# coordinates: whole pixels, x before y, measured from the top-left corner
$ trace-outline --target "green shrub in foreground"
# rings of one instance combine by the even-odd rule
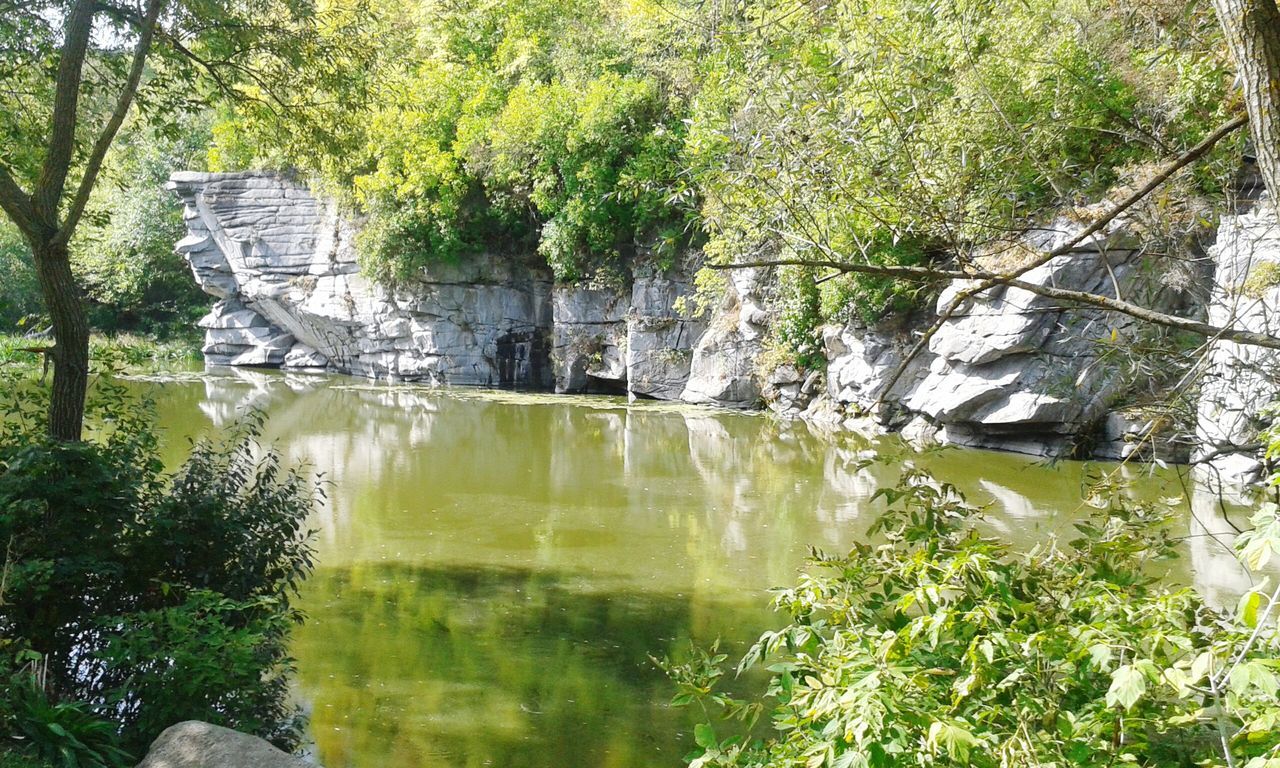
[[[743,701],[715,692],[724,656],[700,655],[686,664],[665,664],[680,688],[676,703],[713,703],[750,722],[768,710],[775,733],[765,740],[718,735],[710,724],[699,727],[691,766],[1001,766],[1280,766],[1280,702],[1277,698],[1280,638],[1270,617],[1273,596],[1257,590],[1243,597],[1238,620],[1210,607],[1192,590],[1169,588],[1152,575],[1158,562],[1174,555],[1165,515],[1154,508],[1106,504],[1070,543],[1049,540],[1025,555],[976,531],[975,511],[952,489],[909,470],[902,486],[884,493],[891,505],[872,531],[888,539],[882,546],[860,545],[845,558],[816,554],[798,586],[779,593],[776,603],[792,620],[780,630],[765,633],[739,664],[740,670],[768,662],[772,682],[761,700]],[[1242,538],[1242,554],[1251,567],[1261,567],[1278,546],[1274,504],[1255,516],[1255,532]]]
[[[6,542],[0,621],[0,672],[14,679],[0,703],[0,735],[29,752],[35,734],[69,731],[54,714],[109,720],[110,746],[139,753],[166,727],[184,719],[202,719],[259,735],[287,748],[297,743],[301,721],[288,696],[287,678],[292,662],[286,651],[291,628],[302,617],[290,601],[312,564],[305,521],[314,499],[311,484],[301,473],[283,468],[277,455],[257,445],[258,424],[253,420],[218,443],[197,442],[188,461],[173,475],[164,474],[145,407],[103,384],[106,394],[92,409],[107,434],[96,442],[55,443],[13,426],[14,408],[0,443],[0,541]],[[35,680],[49,707],[26,707],[23,691]],[[108,759],[77,758],[65,765],[117,764],[104,747],[93,752]]]

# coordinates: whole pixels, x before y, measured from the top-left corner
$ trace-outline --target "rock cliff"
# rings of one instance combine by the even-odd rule
[[[672,269],[634,267],[632,274],[606,284],[556,285],[544,265],[521,254],[478,254],[458,264],[436,264],[394,287],[378,285],[359,273],[350,225],[302,185],[278,174],[252,173],[175,175],[169,186],[183,202],[189,234],[179,245],[201,286],[219,300],[204,319],[206,360],[214,364],[311,368],[446,384],[551,388],[561,392],[607,391],[739,408],[771,407],[834,425],[874,422],[922,439],[1053,456],[1090,454],[1119,459],[1139,450],[1164,459],[1186,460],[1190,441],[1134,441],[1152,431],[1142,415],[1126,409],[1142,382],[1121,361],[1149,330],[1119,314],[1068,307],[1023,289],[999,286],[970,298],[931,338],[927,350],[903,367],[900,362],[938,310],[869,327],[854,323],[823,328],[827,370],[805,373],[785,365],[762,371],[777,302],[775,281],[767,269],[732,272],[722,301],[709,318],[693,317],[680,299],[692,295],[691,276],[699,266],[696,253]],[[1225,218],[1208,259],[1180,270],[1153,269],[1136,226],[1122,219],[1024,277],[1027,281],[1123,297],[1162,310],[1279,331],[1280,278],[1264,286],[1257,277],[1280,259],[1280,243],[1264,213],[1243,211]],[[1257,468],[1231,448],[1251,441],[1256,429],[1241,421],[1280,390],[1266,375],[1238,373],[1279,362],[1233,345],[1217,344],[1208,358],[1210,369],[1197,427],[1202,457],[1212,452],[1233,473]],[[1020,249],[1026,259],[1054,248],[1083,226],[1065,219],[1025,236]],[[1215,261],[1223,278],[1221,295],[1200,296]],[[939,309],[967,285],[949,285],[936,302]]]
[[[188,236],[177,244],[202,288],[219,300],[200,324],[205,331],[204,355],[209,364],[327,369],[364,376],[427,381],[440,384],[551,388],[561,391],[626,390],[656,397],[679,398],[687,378],[693,342],[702,335],[703,324],[674,310],[677,299],[691,290],[679,272],[650,270],[621,287],[554,286],[547,267],[520,255],[478,254],[456,264],[439,263],[394,287],[380,285],[361,274],[355,253],[352,228],[330,203],[316,199],[304,186],[281,175],[249,172],[221,174],[175,173],[168,186],[182,201]]]
[[[1205,466],[1213,481],[1224,480],[1229,484],[1239,479],[1257,479],[1263,471],[1259,430],[1265,425],[1259,414],[1280,398],[1280,351],[1245,346],[1232,342],[1214,341],[1198,369],[1202,380],[1198,403],[1195,460]],[[1272,200],[1265,197],[1255,203],[1248,200],[1241,211],[1223,219],[1210,254],[1217,267],[1212,297],[1207,309],[1208,320],[1215,325],[1240,328],[1280,336],[1280,221]]]

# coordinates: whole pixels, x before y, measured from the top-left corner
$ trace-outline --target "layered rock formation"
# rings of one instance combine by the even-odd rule
[[[1023,289],[999,286],[969,299],[931,338],[927,349],[904,366],[901,361],[938,310],[869,327],[856,324],[824,329],[827,370],[805,373],[786,366],[761,371],[777,305],[776,282],[767,269],[732,272],[722,303],[708,318],[693,317],[685,308],[697,255],[673,269],[633,267],[635,273],[609,284],[554,285],[547,268],[528,256],[475,255],[458,264],[436,264],[392,289],[361,276],[352,245],[352,227],[297,182],[272,174],[176,174],[169,185],[183,201],[189,236],[178,245],[204,289],[220,299],[205,320],[205,352],[209,363],[314,368],[448,384],[550,388],[563,392],[610,391],[745,409],[770,403],[781,412],[841,424],[854,417],[940,441],[1045,455],[1128,456],[1142,444],[1147,454],[1186,460],[1187,444],[1157,446],[1138,440],[1150,431],[1141,414],[1119,410],[1134,383],[1117,360],[1146,329],[1121,314],[1068,307]],[[1194,291],[1210,280],[1152,270],[1134,225],[1121,220],[1023,277],[1027,281],[1120,297],[1168,312],[1202,314],[1207,299]],[[1210,304],[1210,320],[1271,329],[1280,289],[1267,284],[1260,301],[1241,307],[1240,292],[1257,284],[1258,251],[1279,262],[1279,249],[1262,213],[1227,218],[1213,252],[1228,288]],[[1235,374],[1263,363],[1256,351],[1219,344],[1214,353],[1215,381],[1234,384],[1246,395],[1206,386],[1217,406],[1201,406],[1206,445],[1243,440],[1251,425],[1228,426],[1232,414],[1253,413],[1278,390],[1272,382]],[[1054,248],[1083,225],[1065,220],[1026,236],[1020,252],[1028,259]],[[957,281],[938,298],[939,310],[968,285]]]
[[[1092,439],[1128,386],[1120,366],[1112,359],[1145,329],[1135,320],[1113,312],[1075,308],[1021,288],[997,285],[965,301],[929,340],[928,348],[899,370],[921,327],[937,315],[875,328],[852,327],[829,329],[825,337],[828,360],[828,391],[831,397],[890,424],[919,419],[912,431],[931,434],[944,442],[1058,456],[1079,453],[1082,439]],[[1169,285],[1148,269],[1139,241],[1126,224],[1120,222],[1022,276],[1025,281],[1125,299],[1171,313],[1194,311],[1195,297]],[[1064,221],[1025,240],[1027,256],[1054,250],[1081,226]],[[936,300],[939,315],[971,282],[955,280]]]
[[[202,289],[220,299],[200,324],[206,331],[205,358],[215,364],[329,368],[366,376],[392,376],[455,384],[545,386],[550,380],[546,357],[551,316],[549,272],[507,259],[484,257],[455,265],[442,265],[404,285],[388,289],[360,275],[349,226],[341,220],[333,206],[317,200],[302,186],[274,174],[182,174],[172,177],[169,187],[182,199],[189,235],[176,246],[189,262]]]
[[[279,174],[251,173],[178,173],[168,186],[182,201],[189,235],[177,245],[203,289],[220,300],[200,323],[205,330],[204,353],[209,364],[327,369],[364,376],[427,381],[440,384],[556,388],[560,391],[631,388],[637,394],[678,398],[687,377],[692,344],[701,334],[701,324],[674,310],[676,298],[689,292],[689,285],[676,274],[650,272],[619,288],[553,287],[550,271],[534,259],[480,253],[457,264],[436,264],[394,287],[379,285],[361,274],[353,245],[353,231],[331,204],[316,199],[305,187]]]
[[[1242,345],[1232,342],[1215,340],[1205,361],[1197,416],[1196,459],[1208,466],[1211,481],[1255,480],[1263,473],[1259,430],[1265,425],[1259,414],[1280,397],[1280,351]],[[1216,241],[1210,252],[1217,266],[1212,297],[1208,307],[1208,321],[1214,325],[1238,328],[1280,336],[1280,221],[1272,200],[1264,198],[1255,204],[1247,203],[1239,214],[1223,218]]]

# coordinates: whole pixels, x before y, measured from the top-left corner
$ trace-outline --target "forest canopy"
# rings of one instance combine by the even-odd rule
[[[431,261],[457,259],[481,250],[538,253],[563,281],[608,274],[632,258],[650,258],[665,266],[682,250],[701,246],[712,260],[795,254],[894,264],[919,264],[958,247],[978,248],[1063,206],[1090,201],[1204,137],[1240,107],[1231,89],[1233,66],[1211,8],[1194,2],[1073,0],[838,0],[826,4],[757,0],[736,3],[468,0],[423,0],[411,5],[372,0],[367,11],[364,77],[342,92],[315,92],[312,101],[332,105],[323,139],[299,130],[292,120],[248,101],[224,113],[214,129],[213,168],[271,167],[301,168],[367,220],[360,245],[366,267],[383,278],[404,278]],[[904,287],[887,280],[847,275],[824,284],[820,311],[829,319],[855,310],[870,319],[912,303]],[[1179,192],[1216,194],[1238,166],[1239,141],[1224,143]]]

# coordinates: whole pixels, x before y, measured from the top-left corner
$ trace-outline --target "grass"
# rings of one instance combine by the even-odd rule
[[[187,339],[160,340],[135,334],[93,334],[90,343],[90,352],[92,360],[132,367],[151,367],[165,364],[196,362],[200,360],[200,351],[197,343]],[[42,365],[40,352],[26,351],[51,346],[52,340],[44,338],[29,338],[12,334],[0,334],[0,365],[12,365],[38,367]]]

